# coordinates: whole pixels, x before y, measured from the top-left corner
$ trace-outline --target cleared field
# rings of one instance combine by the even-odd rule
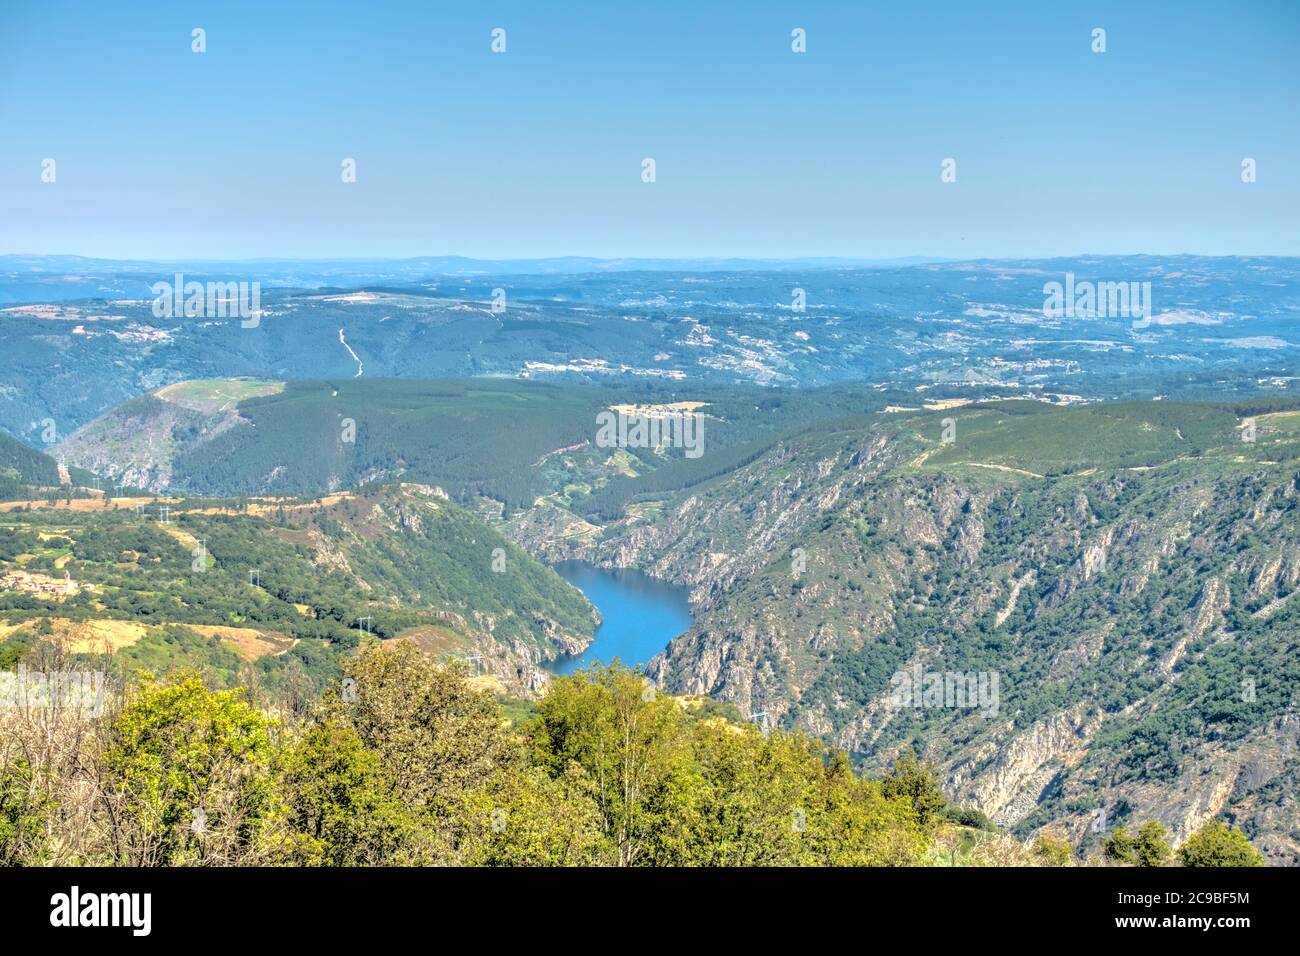
[[[1028,402],[1004,402],[971,406],[952,413],[952,441],[929,449],[913,465],[934,470],[964,464],[1037,476],[1076,473],[1100,467],[1148,467],[1203,453],[1215,448],[1242,449],[1237,434],[1238,418],[1224,409],[1152,402],[1060,408]],[[922,441],[936,442],[942,434],[945,422],[931,416],[917,420]]]
[[[19,510],[51,509],[78,512],[97,512],[110,510],[115,506],[119,509],[130,509],[138,505],[146,506],[158,503],[167,503],[179,500],[172,498],[145,498],[139,497],[113,498],[106,501],[101,497],[94,498],[78,498],[71,501],[56,500],[52,506],[47,499],[34,499],[0,502],[0,512]]]
[[[182,509],[173,513],[188,513],[214,515],[227,515],[250,514],[263,517],[273,514],[279,511],[290,512],[328,508],[342,502],[354,499],[355,495],[347,492],[327,495],[304,502],[289,499],[263,498],[250,499],[246,508],[242,510],[224,507],[198,507]]]
[[[160,389],[154,393],[157,398],[197,411],[207,413],[219,412],[233,407],[245,399],[277,394],[284,389],[284,382],[265,381],[250,379],[201,379],[181,382]]]
[[[51,637],[69,653],[111,653],[137,643],[146,635],[148,629],[145,625],[128,621],[101,619],[82,621],[73,621],[61,618],[49,618],[53,632]],[[0,625],[0,642],[6,640],[19,630],[33,630],[35,622],[27,621],[22,623]]]
[[[60,618],[49,618],[52,629],[51,638],[69,653],[111,653],[136,644],[148,634],[149,626],[135,622],[105,619],[76,621]],[[176,624],[204,637],[221,640],[243,659],[253,661],[267,655],[280,655],[291,649],[296,643],[294,639],[283,634],[242,627],[188,624]],[[0,624],[0,643],[20,631],[34,629],[35,620],[9,624]]]
[[[296,642],[294,639],[282,634],[254,629],[228,626],[186,624],[179,625],[206,637],[216,638],[228,645],[245,660],[252,661],[264,656],[283,654],[292,648]]]
[[[146,635],[148,629],[144,625],[134,622],[114,620],[90,620],[92,621],[70,623],[68,631],[71,641],[67,649],[73,653],[98,653],[106,650],[113,652],[136,643]]]

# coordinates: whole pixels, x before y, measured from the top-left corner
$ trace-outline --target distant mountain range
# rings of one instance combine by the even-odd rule
[[[457,256],[437,256],[391,259],[112,260],[68,255],[0,255],[0,303],[51,302],[147,295],[153,282],[169,280],[178,271],[193,279],[230,278],[261,282],[266,288],[298,288],[353,287],[375,283],[406,283],[441,277],[565,275],[618,272],[714,272],[889,268],[945,261],[941,258],[917,256],[877,260],[830,257],[775,259],[720,258],[600,258],[572,256],[505,260],[486,260]]]
[[[909,400],[1020,395],[1075,401],[1153,397],[1216,398],[1231,394],[1300,395],[1300,259],[1130,256],[842,268],[828,260],[755,272],[725,268],[723,262],[662,271],[611,271],[630,263],[611,260],[586,273],[484,274],[426,274],[431,268],[467,268],[473,260],[417,260],[377,265],[369,277],[350,271],[356,264],[247,264],[248,274],[194,272],[202,263],[111,264],[117,271],[96,276],[95,264],[29,257],[10,258],[4,296],[29,303],[0,306],[0,332],[7,358],[0,380],[0,429],[37,444],[52,420],[60,437],[126,400],[184,380],[247,376],[263,380],[484,377],[679,389],[739,385],[787,389],[856,382]],[[177,269],[192,279],[264,281],[257,322],[215,315],[155,317],[149,284],[173,280]],[[1051,313],[1044,287],[1082,288],[1109,282],[1149,285],[1150,315]]]

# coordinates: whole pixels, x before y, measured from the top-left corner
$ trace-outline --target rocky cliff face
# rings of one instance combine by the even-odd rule
[[[1300,601],[1290,601],[1300,577],[1297,467],[1189,458],[1144,468],[1109,468],[1047,478],[969,463],[931,467],[909,438],[881,427],[798,436],[721,480],[670,499],[655,515],[559,536],[524,520],[514,530],[520,541],[551,558],[574,557],[607,566],[634,566],[689,588],[697,622],[647,668],[658,684],[674,692],[711,694],[831,739],[874,768],[912,747],[944,769],[950,796],[1027,835],[1049,825],[1068,827],[1082,844],[1097,839],[1099,810],[1108,824],[1159,817],[1181,838],[1216,813],[1234,817],[1276,861],[1300,862],[1294,783],[1300,770],[1293,729],[1300,720],[1300,671],[1296,665]],[[914,668],[942,677],[996,676],[999,701],[897,706],[894,678]]]

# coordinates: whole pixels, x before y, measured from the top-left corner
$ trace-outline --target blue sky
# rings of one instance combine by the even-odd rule
[[[6,0],[0,7],[0,253],[68,253],[119,258],[379,257],[452,254],[500,258],[540,256],[1033,256],[1084,253],[1300,254],[1300,2],[927,3],[450,3],[80,2]],[[493,27],[507,30],[507,54],[494,56],[489,47]],[[342,158],[356,158],[358,182],[340,182]],[[807,30],[807,54],[789,50],[793,27]],[[1258,182],[1240,182],[1242,158],[1257,160]],[[207,53],[191,53],[193,27],[207,30]],[[1106,29],[1107,53],[1090,51],[1092,28]],[[940,163],[957,160],[957,183],[940,182]],[[640,181],[644,156],[657,161],[657,182]],[[56,160],[57,182],[41,183],[41,161]]]

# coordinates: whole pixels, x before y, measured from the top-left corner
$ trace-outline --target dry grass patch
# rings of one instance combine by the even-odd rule
[[[68,653],[110,653],[136,643],[146,635],[148,629],[145,625],[128,621],[105,619],[96,619],[84,621],[73,621],[61,618],[48,618],[53,632],[48,636]],[[42,619],[36,618],[21,622],[8,624],[0,624],[0,643],[17,632],[26,629],[34,629]]]
[[[193,551],[198,545],[198,539],[193,535],[174,526],[169,523],[160,523],[159,527],[163,532],[172,537],[181,544],[188,550]]]
[[[468,638],[449,627],[438,625],[424,625],[409,629],[388,640],[380,642],[380,647],[392,647],[401,642],[411,643],[425,653],[435,657],[441,657],[451,654],[464,654],[473,644]]]
[[[243,660],[254,661],[266,655],[280,655],[291,649],[296,643],[295,639],[283,634],[242,627],[210,625],[183,624],[179,625],[208,638],[216,638],[231,647]]]

